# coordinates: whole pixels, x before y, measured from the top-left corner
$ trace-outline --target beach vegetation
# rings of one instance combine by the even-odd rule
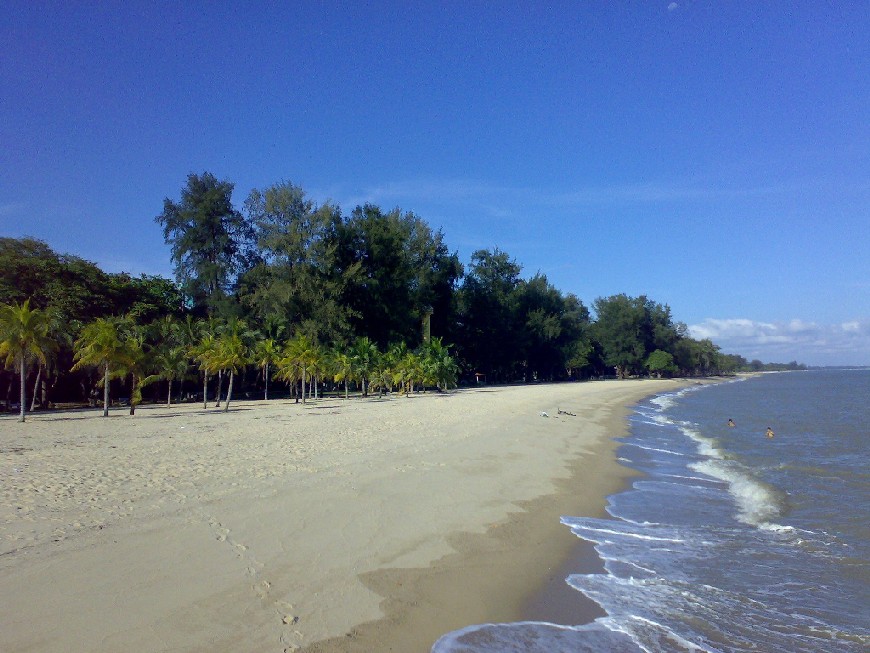
[[[669,376],[678,371],[674,363],[674,358],[671,353],[657,349],[646,358],[645,365],[649,372],[659,378],[663,376]]]
[[[182,380],[187,374],[190,366],[189,353],[189,346],[184,341],[184,326],[169,315],[153,322],[149,327],[152,334],[150,340],[153,344],[148,353],[150,367],[155,371],[142,380],[143,386],[162,380],[167,381],[167,407],[172,406],[172,389],[175,379]]]
[[[270,371],[273,365],[277,362],[280,352],[279,346],[274,338],[267,338],[262,340],[258,340],[253,351],[253,360],[262,371],[264,382],[264,400],[268,400],[268,390]]]
[[[231,319],[226,324],[217,337],[214,350],[212,352],[212,366],[229,375],[226,399],[223,409],[225,413],[229,410],[235,376],[239,371],[252,362],[250,348],[246,340],[252,335],[244,321],[237,319]]]
[[[49,315],[37,308],[31,308],[29,298],[19,305],[0,305],[0,354],[3,358],[6,366],[17,370],[20,381],[19,421],[25,422],[27,367],[34,359],[44,366],[48,359],[47,353],[55,347],[54,341],[49,337],[50,329]]]
[[[123,374],[130,364],[128,348],[123,337],[124,322],[122,318],[114,317],[110,318],[100,318],[84,326],[81,333],[75,344],[74,364],[71,371],[87,367],[95,367],[102,372],[103,402],[103,416],[108,418],[110,402],[109,400],[111,379]]]
[[[285,181],[251,191],[240,210],[233,205],[234,184],[207,172],[188,175],[178,200],[166,198],[157,221],[170,248],[175,279],[104,272],[94,264],[73,255],[56,253],[41,240],[0,238],[0,306],[44,312],[52,323],[41,347],[46,359],[31,356],[25,368],[25,386],[33,388],[31,408],[52,406],[53,402],[96,403],[96,388],[102,387],[106,409],[109,378],[133,407],[146,383],[154,388],[154,400],[190,401],[199,393],[185,388],[195,369],[201,375],[203,408],[213,392],[215,407],[221,407],[225,380],[233,386],[226,394],[290,395],[302,403],[328,392],[369,396],[372,390],[410,395],[430,388],[445,389],[459,384],[530,382],[672,375],[707,375],[752,370],[801,368],[797,362],[778,366],[723,353],[713,341],[692,339],[685,324],[675,320],[668,305],[641,295],[616,294],[597,298],[589,305],[554,286],[543,272],[526,275],[521,264],[500,248],[476,249],[465,266],[448,247],[443,233],[412,212],[364,203],[347,213],[331,202],[317,203],[295,184]],[[22,398],[20,365],[13,361],[15,369],[0,369],[0,387],[5,387],[7,411],[16,395]],[[115,323],[115,341],[106,330]],[[104,346],[105,361],[94,351]]]
[[[211,173],[205,172],[200,175],[189,173],[179,201],[164,198],[163,210],[154,220],[162,227],[166,242],[171,245],[171,257],[179,286],[189,309],[210,314],[221,315],[231,302],[229,296],[231,286],[241,272],[248,266],[253,232],[248,222],[232,204],[233,183],[219,180]]]
[[[354,377],[360,384],[363,397],[368,396],[369,388],[369,383],[372,377],[376,375],[380,362],[381,354],[376,344],[367,337],[363,336],[358,338],[354,343],[351,349],[351,354],[352,368]]]
[[[285,344],[282,354],[278,361],[279,375],[286,381],[301,383],[301,397],[302,403],[306,403],[306,397],[309,390],[308,383],[321,357],[321,352],[311,338],[300,332]]]

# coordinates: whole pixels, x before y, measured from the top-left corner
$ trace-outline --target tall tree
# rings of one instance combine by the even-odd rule
[[[18,368],[20,379],[20,422],[25,422],[26,398],[26,385],[27,367],[30,361],[35,359],[44,364],[46,360],[46,353],[52,345],[49,336],[50,323],[47,315],[42,310],[30,308],[30,300],[26,299],[22,305],[0,305],[0,354],[5,360],[7,366],[14,366]]]
[[[486,374],[490,380],[500,381],[512,379],[521,367],[520,350],[521,325],[518,321],[516,307],[516,290],[520,283],[521,266],[506,253],[496,248],[492,250],[478,250],[472,254],[471,263],[459,292],[460,315],[459,338],[460,355],[474,370]]]
[[[675,325],[672,321],[669,307],[652,301],[645,296],[631,297],[623,294],[596,299],[593,305],[597,316],[594,332],[604,351],[606,363],[615,368],[618,376],[623,379],[630,374],[641,373],[648,356],[657,349],[670,352],[681,337],[684,325]]]
[[[348,285],[343,299],[353,311],[353,324],[357,333],[368,337],[383,349],[393,342],[420,343],[421,322],[426,314],[433,313],[433,327],[437,334],[451,313],[453,288],[462,271],[457,255],[448,253],[441,232],[433,232],[425,222],[411,212],[405,213],[398,209],[385,213],[376,205],[366,204],[355,209],[340,229],[338,257],[344,270],[359,265],[359,272]]]
[[[220,181],[211,173],[205,172],[201,175],[190,173],[178,203],[166,197],[163,212],[154,219],[162,226],[166,242],[171,245],[176,278],[185,294],[195,307],[204,309],[211,313],[219,312],[225,307],[227,294],[236,278],[250,263],[253,231],[241,213],[233,207],[231,199],[234,184],[228,181]]]
[[[255,230],[259,256],[257,263],[240,281],[241,301],[261,319],[278,318],[293,322],[315,339],[342,339],[349,336],[350,308],[342,302],[342,292],[359,268],[358,264],[342,268],[337,258],[338,245],[337,234],[342,221],[340,210],[328,204],[319,207],[307,197],[302,189],[289,182],[283,182],[261,190],[253,190],[245,203],[245,211]]]

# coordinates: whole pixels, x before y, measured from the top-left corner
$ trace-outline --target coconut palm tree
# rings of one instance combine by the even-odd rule
[[[309,371],[312,381],[309,387],[309,395],[313,392],[315,401],[318,399],[319,383],[323,376],[329,374],[329,365],[328,352],[319,344],[315,343],[312,348],[310,362],[310,367]]]
[[[451,385],[455,385],[458,372],[458,366],[450,354],[448,347],[443,344],[441,338],[433,338],[422,347],[423,355],[422,365],[424,373],[424,383],[435,385],[439,389],[448,389]]]
[[[317,348],[310,338],[302,333],[298,333],[295,337],[286,343],[279,363],[281,378],[290,379],[300,378],[302,385],[302,403],[306,402],[306,383],[312,367],[316,365],[318,358]]]
[[[184,341],[184,323],[179,323],[170,314],[157,320],[149,325],[154,344],[150,352],[151,365],[155,372],[144,379],[141,385],[146,385],[159,380],[166,380],[168,385],[167,396],[167,407],[171,407],[172,389],[173,382],[177,379],[183,380],[189,369],[189,348]]]
[[[400,394],[404,393],[407,379],[407,371],[404,365],[404,360],[409,352],[406,344],[403,342],[392,345],[384,355],[383,360],[385,368],[384,372],[389,378],[391,387],[394,384],[398,385]]]
[[[415,389],[415,383],[422,382],[423,376],[423,360],[417,352],[407,352],[401,362],[401,364],[408,394],[414,393]]]
[[[122,367],[129,362],[129,354],[121,335],[122,323],[118,318],[99,318],[84,327],[79,338],[75,342],[74,364],[70,371],[74,371],[86,367],[96,367],[103,371],[104,401],[103,417],[107,417],[109,413],[109,387],[111,379],[116,367]]]
[[[264,395],[264,399],[268,401],[268,392],[270,369],[273,364],[278,360],[280,353],[277,342],[272,337],[267,339],[258,341],[255,346],[254,351],[254,361],[263,371],[265,386]]]
[[[334,347],[329,356],[331,369],[334,381],[338,383],[343,382],[345,399],[348,399],[348,383],[353,377],[353,360],[349,354]]]
[[[19,305],[0,305],[0,354],[4,359],[7,367],[17,367],[20,375],[20,409],[19,422],[25,422],[26,390],[26,376],[28,363],[34,359],[45,365],[46,361],[46,353],[52,346],[49,334],[49,319],[44,311],[30,308],[30,299]]]
[[[230,404],[235,373],[251,362],[250,350],[242,337],[248,334],[246,325],[243,321],[234,319],[230,321],[222,334],[218,337],[213,364],[224,370],[229,372],[229,377],[227,395],[223,411],[227,412]]]
[[[120,378],[129,374],[131,378],[131,389],[129,401],[129,414],[134,416],[136,406],[140,405],[142,397],[141,391],[146,375],[146,367],[148,363],[148,357],[145,347],[145,334],[143,328],[137,324],[133,314],[128,314],[121,324],[122,337],[126,350],[120,365],[116,368],[116,372],[113,376]]]
[[[216,354],[218,343],[217,339],[214,333],[204,330],[198,342],[190,349],[190,353],[197,364],[203,375],[203,408],[207,410],[207,389],[209,376],[220,369],[217,365],[217,358]]]
[[[371,376],[374,372],[380,358],[380,353],[376,345],[367,337],[360,337],[355,342],[352,348],[351,356],[353,363],[354,374],[361,384],[363,397],[368,396],[368,388],[367,384]]]
[[[33,385],[32,397],[29,412],[35,412],[38,401],[41,405],[46,403],[46,386],[48,379],[52,373],[58,374],[57,363],[57,354],[62,345],[72,346],[71,328],[56,308],[48,306],[44,311],[48,324],[48,329],[45,352],[46,358],[45,362],[38,361],[37,375]],[[42,385],[42,398],[40,399],[40,389]]]

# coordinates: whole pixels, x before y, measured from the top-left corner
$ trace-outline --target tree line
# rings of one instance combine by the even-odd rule
[[[195,373],[203,380],[202,396],[239,383],[246,394],[265,389],[271,376],[301,399],[324,382],[349,384],[359,392],[471,382],[530,382],[618,376],[731,373],[751,366],[743,357],[722,354],[714,342],[690,338],[685,324],[674,321],[669,307],[642,296],[616,295],[594,299],[591,312],[577,296],[557,290],[541,272],[524,279],[521,265],[500,249],[476,250],[465,265],[448,249],[442,233],[411,212],[363,204],[345,215],[336,204],[314,202],[297,186],[287,181],[251,191],[240,210],[232,203],[233,184],[207,173],[189,175],[178,199],[166,198],[156,219],[170,248],[175,280],[146,275],[111,274],[78,257],[54,252],[39,240],[0,238],[0,352],[4,356],[6,401],[30,384],[33,405],[92,400],[95,387],[102,386],[106,407],[111,383],[134,405],[143,387],[161,388],[170,401],[173,383],[190,388]],[[372,367],[363,373],[360,361],[369,357]]]

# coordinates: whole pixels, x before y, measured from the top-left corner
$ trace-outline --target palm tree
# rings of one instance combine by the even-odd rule
[[[318,400],[318,393],[319,383],[323,375],[328,375],[329,371],[329,362],[327,352],[323,347],[315,343],[312,348],[310,360],[310,373],[312,381],[309,387],[309,395],[313,388],[314,400]]]
[[[143,379],[142,384],[146,385],[159,380],[166,380],[168,384],[167,397],[167,407],[171,407],[172,386],[175,379],[183,380],[188,371],[189,346],[185,342],[185,323],[179,323],[170,314],[153,322],[149,327],[155,341],[150,353],[151,362],[155,373]]]
[[[129,361],[129,355],[124,342],[121,337],[121,325],[118,318],[99,318],[84,327],[80,336],[75,343],[74,364],[70,371],[78,370],[83,367],[93,366],[103,370],[104,400],[103,416],[107,417],[109,413],[109,384],[116,366],[124,367]]]
[[[199,368],[203,375],[203,408],[207,410],[207,388],[209,376],[218,371],[216,360],[217,358],[216,354],[218,343],[216,336],[213,333],[205,331],[201,336],[197,344],[191,348],[190,353],[194,359],[199,364]]]
[[[173,382],[177,379],[183,380],[189,369],[188,356],[188,349],[181,345],[173,345],[170,341],[156,344],[151,353],[151,363],[156,372],[142,380],[143,386],[159,380],[167,380],[167,407],[171,407],[172,389]]]
[[[52,373],[59,375],[59,370],[57,364],[57,353],[62,346],[72,348],[72,327],[63,317],[60,311],[52,306],[48,306],[45,311],[48,322],[48,337],[45,363],[40,362],[33,390],[30,412],[35,411],[39,395],[40,384],[42,384],[42,394],[41,405],[46,404],[46,383]]]
[[[404,360],[409,352],[406,344],[402,342],[391,346],[384,356],[385,372],[388,376],[390,380],[390,385],[398,384],[400,393],[404,393],[407,379],[407,371],[404,365]]]
[[[360,337],[355,341],[351,355],[355,377],[360,381],[362,388],[362,393],[364,397],[368,395],[368,390],[367,383],[375,369],[380,357],[380,353],[376,345],[366,337]]]
[[[458,372],[458,365],[449,353],[448,347],[443,344],[441,338],[432,338],[429,343],[425,344],[422,349],[423,353],[423,359],[424,383],[435,385],[439,389],[448,389],[450,385],[455,385]]]
[[[250,363],[250,355],[248,347],[242,337],[248,333],[245,324],[240,320],[232,320],[227,326],[226,330],[218,338],[214,363],[219,369],[229,371],[229,380],[226,401],[224,405],[224,412],[228,411],[230,403],[235,372]]]
[[[329,357],[334,381],[339,383],[343,381],[344,387],[345,400],[348,398],[348,381],[352,378],[353,370],[353,362],[351,357],[348,353],[341,351],[336,348],[332,350]]]
[[[18,367],[20,378],[20,422],[25,422],[26,390],[26,374],[29,361],[35,359],[45,365],[46,359],[46,351],[51,348],[51,341],[49,337],[49,321],[47,316],[42,310],[30,308],[30,299],[19,305],[0,305],[0,356],[4,356],[6,367]]]
[[[129,414],[134,416],[136,407],[142,400],[141,389],[145,382],[146,373],[145,373],[148,357],[144,347],[145,335],[142,328],[136,323],[134,314],[128,314],[122,324],[122,337],[126,349],[123,361],[114,376],[121,377],[131,375],[131,389],[129,401]]]
[[[418,381],[422,382],[423,376],[423,360],[417,352],[408,352],[402,360],[401,365],[407,385],[407,391],[409,395],[415,392],[415,385]]]
[[[279,350],[276,342],[272,337],[267,339],[258,341],[255,347],[254,354],[254,361],[263,371],[265,384],[264,399],[268,401],[268,391],[270,368],[279,358]]]
[[[279,362],[281,369],[281,377],[287,379],[300,377],[302,385],[302,402],[305,403],[306,397],[306,383],[312,367],[316,365],[318,357],[316,346],[304,333],[299,333],[284,346],[283,355]]]

